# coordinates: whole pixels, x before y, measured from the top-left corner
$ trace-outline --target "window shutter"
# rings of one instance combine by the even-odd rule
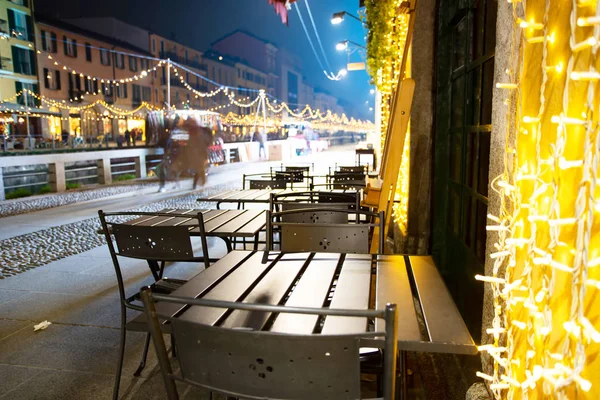
[[[127,92],[128,85],[126,84],[124,84],[124,98],[127,98],[128,96],[128,90]]]
[[[48,78],[49,72],[50,71],[46,68],[43,69],[44,87],[48,89],[50,88],[50,83]]]
[[[51,51],[55,53],[57,52],[57,36],[55,33],[51,33]]]
[[[65,36],[63,36],[63,40],[64,54],[67,55],[68,55],[67,46],[67,37]]]
[[[47,46],[46,37],[46,32],[45,30],[41,30],[42,50],[47,51],[49,50]]]
[[[73,81],[74,76],[71,74],[67,74],[68,78],[68,86],[69,94],[70,98],[72,94],[71,92],[72,92],[74,88]]]
[[[12,30],[15,28],[15,15],[13,10],[12,9],[8,9],[7,12],[9,24],[9,29],[11,32],[8,33],[11,35],[12,35]]]
[[[98,93],[98,81],[96,80],[94,81],[93,82],[93,87],[94,93]]]
[[[27,15],[25,16],[27,27],[26,26],[27,32],[27,39],[30,41],[35,41],[34,34],[34,26],[33,21],[31,16]]]
[[[74,57],[77,57],[77,42],[74,38],[72,42],[73,46],[73,53]]]
[[[30,75],[37,75],[36,60],[36,56],[34,51],[27,51],[27,52],[29,56],[29,61],[31,70],[29,72]]]
[[[61,74],[59,70],[55,71],[56,87],[57,90],[61,90]]]

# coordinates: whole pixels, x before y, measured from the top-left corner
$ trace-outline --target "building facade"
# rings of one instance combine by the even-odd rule
[[[102,35],[82,29],[78,26],[39,15],[36,22],[36,37],[38,52],[38,72],[41,79],[40,92],[44,106],[58,115],[50,117],[44,129],[44,135],[64,140],[61,136],[67,131],[71,138],[89,143],[100,143],[107,140],[116,140],[116,137],[136,128],[143,130],[143,121],[133,115],[125,115],[130,111],[138,108],[144,103],[157,103],[153,97],[154,75],[146,72],[155,65],[147,51]]]
[[[41,121],[39,117],[23,117],[24,108],[39,112],[39,100],[30,93],[39,94],[39,83],[37,74],[34,29],[32,14],[32,3],[28,0],[0,1],[0,99],[4,102],[0,108],[2,115],[0,123],[0,134],[18,136],[39,136],[41,132]],[[16,109],[22,112],[15,113]]]
[[[160,36],[152,33],[149,38],[149,50],[155,58],[166,59],[170,60],[173,67],[170,72],[165,64],[156,72],[157,84],[155,94],[159,105],[164,106],[168,104],[177,108],[187,108],[206,109],[209,103],[207,99],[196,94],[195,91],[204,93],[209,90],[207,82],[200,77],[205,77],[207,73],[207,68],[202,59],[202,52],[169,39]],[[169,78],[171,85],[166,85]]]

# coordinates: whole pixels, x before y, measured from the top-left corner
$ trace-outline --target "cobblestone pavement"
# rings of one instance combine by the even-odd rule
[[[0,241],[0,279],[15,275],[21,272],[67,257],[86,251],[105,244],[104,236],[97,234],[101,221],[96,217],[78,222],[62,225],[7,239]],[[228,189],[233,189],[240,186],[230,183],[166,199],[135,208],[132,210],[149,212],[169,208],[182,208],[197,209],[210,208],[209,203],[199,203],[195,200],[202,194],[209,194]]]
[[[62,193],[46,195],[33,196],[29,198],[0,201],[0,218],[67,205],[80,202],[98,199],[104,197],[150,189],[157,189],[159,184],[155,181],[150,181],[146,182],[136,181],[136,184],[124,184],[72,191]]]

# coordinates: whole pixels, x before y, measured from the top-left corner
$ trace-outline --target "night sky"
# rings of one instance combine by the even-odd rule
[[[342,81],[329,81],[323,74],[307,40],[294,4],[289,12],[289,28],[284,25],[266,0],[105,0],[101,1],[79,0],[35,0],[36,11],[62,18],[101,16],[112,16],[169,38],[174,34],[177,41],[202,51],[208,49],[211,43],[235,29],[243,29],[298,54],[303,60],[304,74],[310,83],[354,104],[361,117],[373,118],[368,109],[367,101],[372,105],[374,98],[369,93],[369,75],[364,71],[352,71]],[[330,20],[333,13],[344,10],[357,15],[358,0],[308,0],[325,51],[334,72],[344,67],[348,59],[347,53],[335,51],[335,44],[345,38],[364,45],[365,31],[359,22],[347,17],[341,25],[331,25]],[[304,0],[297,0],[309,33],[313,33]],[[362,61],[360,54],[351,54],[351,61]],[[317,40],[312,36],[317,53],[321,55]]]

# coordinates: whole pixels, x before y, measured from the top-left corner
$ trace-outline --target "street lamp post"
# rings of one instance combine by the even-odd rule
[[[340,11],[342,12],[337,12],[333,14],[331,21],[332,24],[337,25],[342,23],[344,19],[345,14],[346,15],[357,20],[362,23],[361,19],[358,17],[352,14],[345,11]]]

